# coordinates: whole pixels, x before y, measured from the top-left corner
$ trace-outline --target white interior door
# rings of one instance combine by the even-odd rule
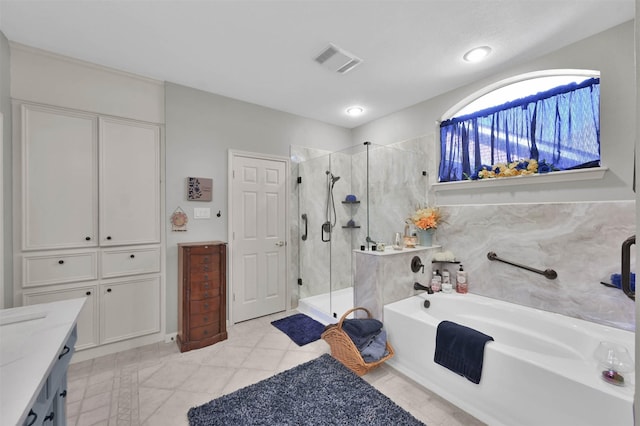
[[[241,154],[232,154],[231,223],[231,289],[232,319],[234,323],[286,310],[286,221],[286,179],[287,163],[285,159],[260,158],[256,156]]]

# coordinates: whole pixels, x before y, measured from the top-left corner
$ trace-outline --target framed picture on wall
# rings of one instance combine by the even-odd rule
[[[190,201],[212,201],[212,191],[213,183],[212,179],[208,178],[196,177],[187,177],[187,199]]]

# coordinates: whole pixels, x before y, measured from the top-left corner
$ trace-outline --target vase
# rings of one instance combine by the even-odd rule
[[[429,229],[425,230],[417,229],[417,233],[419,241],[419,245],[427,247],[429,247],[433,245],[433,237],[434,231],[433,229]]]

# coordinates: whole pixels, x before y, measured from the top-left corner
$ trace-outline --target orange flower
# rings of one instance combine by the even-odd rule
[[[424,230],[437,228],[438,225],[441,220],[441,214],[438,208],[424,208],[422,209],[418,209],[414,215],[410,219],[413,224],[418,228]]]

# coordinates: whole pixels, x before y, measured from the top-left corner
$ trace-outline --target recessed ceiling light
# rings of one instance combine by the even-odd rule
[[[346,109],[346,113],[351,116],[358,116],[364,113],[364,108],[359,106],[352,106]]]
[[[485,57],[489,55],[492,49],[488,46],[482,46],[473,49],[467,52],[463,57],[464,60],[468,62],[478,62],[485,58]]]

